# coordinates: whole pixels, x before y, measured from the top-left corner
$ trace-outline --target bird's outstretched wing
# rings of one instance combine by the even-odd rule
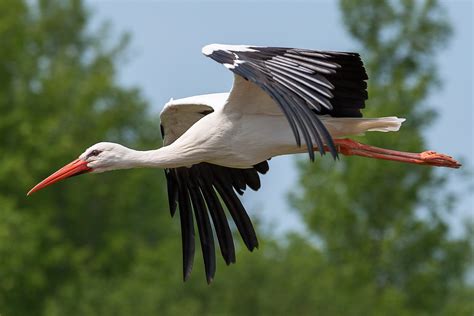
[[[220,166],[208,163],[202,163],[194,165],[189,168],[185,167],[165,169],[168,191],[170,213],[173,217],[179,207],[182,238],[183,264],[183,276],[185,281],[189,278],[193,265],[195,245],[194,218],[196,222],[204,260],[207,283],[211,282],[214,276],[216,267],[214,240],[211,225],[212,220],[223,258],[227,264],[235,263],[235,249],[231,231],[226,216],[226,208],[234,221],[247,248],[251,251],[258,246],[258,241],[251,221],[237,194],[242,194],[247,187],[257,191],[260,187],[260,180],[259,175],[268,172],[268,163],[264,161],[248,169],[238,169]],[[224,103],[227,99],[228,94],[216,94],[171,101],[167,104],[161,114],[161,131],[165,146],[171,144],[196,122],[213,111],[213,106]]]
[[[220,63],[237,75],[256,85],[273,99],[287,118],[298,145],[301,145],[301,133],[306,144],[311,160],[314,160],[313,145],[314,140],[321,154],[325,153],[325,144],[333,156],[337,158],[337,152],[331,136],[318,117],[320,115],[361,117],[360,109],[364,108],[367,97],[366,82],[368,78],[359,54],[343,52],[331,52],[292,48],[248,46],[242,45],[226,45],[212,44],[204,47],[202,51],[207,56]],[[236,77],[230,99],[240,83]],[[243,96],[242,90],[238,96]]]

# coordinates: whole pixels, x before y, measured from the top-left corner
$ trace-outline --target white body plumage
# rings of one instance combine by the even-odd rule
[[[169,155],[175,155],[175,164],[168,167],[189,166],[201,162],[207,162],[229,167],[240,168],[249,168],[258,163],[275,156],[305,152],[305,148],[296,145],[294,136],[289,127],[288,121],[275,102],[257,87],[251,87],[246,92],[245,97],[234,97],[229,99],[229,93],[220,93],[196,96],[182,99],[172,100],[166,104],[161,114],[162,123],[165,130],[164,144],[167,145]],[[372,118],[336,118],[328,116],[319,117],[334,139],[352,135],[359,135],[369,131],[378,131],[383,132],[398,131],[404,119],[394,117]],[[200,112],[207,111],[214,111],[204,116]],[[250,82],[241,84],[253,85]],[[247,102],[249,99],[258,101]]]

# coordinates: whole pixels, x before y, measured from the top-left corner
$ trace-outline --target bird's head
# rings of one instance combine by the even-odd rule
[[[106,142],[100,142],[86,149],[77,159],[66,165],[42,181],[30,190],[27,195],[37,191],[45,187],[64,179],[74,176],[86,173],[99,173],[111,170],[122,169],[127,168],[128,157],[131,151],[130,149],[119,144]]]

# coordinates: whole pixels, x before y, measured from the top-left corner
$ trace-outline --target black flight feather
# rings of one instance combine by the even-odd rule
[[[199,168],[200,174],[198,180],[212,219],[218,240],[222,255],[227,265],[231,263],[235,262],[235,250],[232,235],[223,209],[212,184],[212,173],[208,171],[207,165],[203,165]]]
[[[288,120],[297,145],[301,146],[300,132],[305,141],[310,159],[314,160],[313,142],[317,143],[320,153],[324,154],[326,145],[334,158],[338,157],[337,152],[331,136],[317,115],[330,115],[336,117],[362,117],[360,109],[364,108],[367,97],[367,85],[365,81],[368,77],[359,54],[342,52],[330,52],[278,47],[260,47],[250,46],[233,50],[231,46],[224,46],[220,47],[216,45],[212,50],[206,51],[206,55],[220,63],[224,64],[233,72],[256,84],[275,100]]]
[[[199,233],[205,268],[206,278],[208,285],[212,280],[214,276],[216,268],[214,242],[213,235],[207,211],[207,207],[204,201],[196,176],[199,177],[198,170],[189,170],[184,169],[183,172],[187,173],[188,179],[188,187]]]
[[[199,163],[189,168],[183,167],[166,169],[165,174],[167,179],[168,193],[170,200],[170,210],[175,210],[178,204],[180,214],[183,254],[183,274],[184,280],[188,279],[192,269],[195,249],[195,238],[193,218],[193,212],[197,223],[205,267],[206,278],[209,284],[213,279],[216,267],[214,241],[211,224],[208,213],[210,214],[222,255],[226,264],[234,263],[236,259],[233,238],[222,203],[224,203],[235,223],[247,248],[251,250],[258,246],[258,241],[251,221],[245,209],[237,196],[237,192],[243,192],[247,186],[256,191],[260,186],[259,173],[263,174],[268,171],[268,163],[264,161],[248,169],[240,169],[225,167],[207,163]]]
[[[232,188],[229,182],[228,175],[220,168],[214,168],[213,172],[217,180],[215,186],[219,194],[222,198],[228,209],[247,248],[252,251],[258,244],[257,238],[253,226],[247,213]]]
[[[195,249],[195,239],[193,219],[188,189],[186,184],[188,180],[185,173],[183,172],[183,168],[179,168],[182,170],[178,170],[178,185],[179,191],[178,198],[181,227],[182,239],[183,270],[183,279],[186,281],[189,277],[192,271]]]

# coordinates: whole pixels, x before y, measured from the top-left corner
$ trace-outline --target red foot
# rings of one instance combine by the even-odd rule
[[[443,167],[458,168],[462,165],[451,157],[446,155],[437,153],[433,151],[427,151],[420,153],[410,153],[376,147],[363,144],[350,139],[336,139],[335,142],[337,148],[340,153],[346,155],[354,155],[372,158],[396,161],[408,163]]]
[[[425,151],[421,153],[420,154],[420,159],[427,163],[425,164],[436,166],[441,166],[453,168],[458,168],[462,165],[450,156],[442,154],[432,151]]]

